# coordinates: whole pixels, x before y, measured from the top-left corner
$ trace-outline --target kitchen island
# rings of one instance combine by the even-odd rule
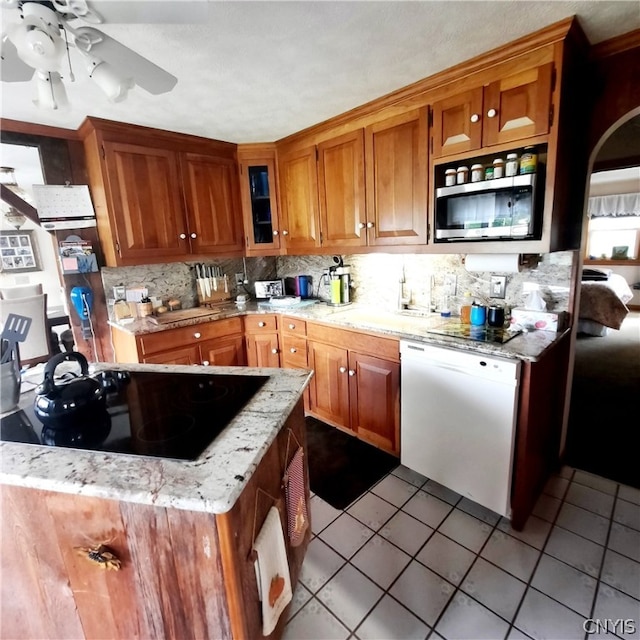
[[[299,444],[306,448],[302,396],[311,376],[309,371],[223,367],[200,368],[153,365],[97,365],[101,368],[147,371],[270,376],[266,383],[196,460],[185,461],[6,442],[0,443],[2,494],[2,638],[108,637],[113,638],[186,638],[259,637],[263,632],[251,547],[270,507],[278,506],[287,540],[283,474]],[[84,557],[81,550],[94,549],[103,543],[122,565],[119,571],[110,571]],[[307,530],[302,545],[286,548],[292,582],[295,586],[311,531]],[[286,616],[285,611],[271,637],[280,636]],[[33,394],[23,394],[21,404],[33,402]],[[305,470],[305,495],[309,497],[308,474]]]

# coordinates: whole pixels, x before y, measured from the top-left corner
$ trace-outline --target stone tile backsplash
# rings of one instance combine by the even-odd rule
[[[352,266],[352,301],[388,311],[397,310],[400,291],[400,280],[404,277],[403,291],[405,297],[410,297],[410,306],[418,309],[439,311],[443,305],[449,276],[455,276],[456,283],[455,294],[448,297],[448,305],[453,313],[457,314],[466,292],[470,292],[473,299],[510,308],[524,306],[528,290],[537,287],[547,304],[547,311],[567,311],[572,265],[577,259],[577,252],[567,251],[540,255],[517,273],[504,274],[507,278],[505,300],[489,297],[490,276],[503,274],[486,272],[472,273],[465,270],[463,254],[426,255],[422,254],[380,254],[342,255],[344,264]],[[197,306],[194,264],[199,262],[220,267],[229,277],[233,294],[245,291],[237,291],[234,282],[235,273],[244,272],[246,266],[249,293],[254,294],[253,282],[258,279],[286,278],[301,275],[311,275],[313,296],[325,301],[329,301],[329,287],[322,282],[323,271],[335,264],[331,256],[289,256],[208,260],[102,269],[102,278],[107,300],[113,297],[113,286],[123,284],[129,287],[147,287],[150,295],[166,300],[173,297],[180,299],[184,308]]]

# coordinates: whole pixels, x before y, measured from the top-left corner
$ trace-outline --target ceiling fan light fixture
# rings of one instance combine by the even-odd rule
[[[39,109],[62,110],[68,108],[69,104],[65,88],[59,73],[38,70],[35,75],[36,91],[36,98],[33,102]]]
[[[128,91],[134,87],[135,83],[133,79],[129,77],[123,77],[108,63],[101,61],[97,63],[91,63],[89,71],[91,79],[95,82],[106,95],[110,101],[115,103],[124,101],[127,97]]]

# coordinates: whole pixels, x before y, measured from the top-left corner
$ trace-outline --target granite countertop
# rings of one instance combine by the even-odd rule
[[[113,322],[109,324],[135,336],[237,316],[266,313],[278,313],[333,325],[344,328],[373,330],[378,334],[405,340],[411,340],[488,355],[536,362],[565,332],[535,331],[524,332],[503,344],[482,342],[431,333],[429,331],[444,321],[438,313],[424,314],[410,311],[404,312],[383,311],[355,303],[348,306],[332,306],[324,303],[295,307],[272,307],[263,303],[250,302],[244,305],[228,304],[217,308],[215,316],[195,318],[167,324],[158,325],[147,319],[139,319],[124,325]],[[456,318],[449,320],[455,322]]]
[[[195,461],[187,461],[6,442],[0,442],[0,482],[4,484],[203,512],[224,513],[232,507],[267,450],[278,434],[308,384],[312,374],[307,370],[233,367],[202,367],[135,364],[120,365],[96,364],[93,370],[118,369],[145,371],[253,375],[269,375],[269,379],[243,409]],[[33,390],[21,395],[20,406],[34,402]]]

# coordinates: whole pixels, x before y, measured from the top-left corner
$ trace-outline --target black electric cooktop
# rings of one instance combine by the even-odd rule
[[[512,330],[499,327],[481,326],[466,324],[455,321],[451,321],[426,330],[431,333],[482,342],[499,343],[505,343],[520,334],[522,330]]]
[[[70,421],[44,425],[34,412],[32,405],[0,419],[0,440],[24,443],[167,458],[195,460],[240,411],[268,379],[268,376],[223,375],[135,371],[129,373],[125,380],[119,382],[117,389],[107,393],[106,409],[93,414],[79,426]]]

